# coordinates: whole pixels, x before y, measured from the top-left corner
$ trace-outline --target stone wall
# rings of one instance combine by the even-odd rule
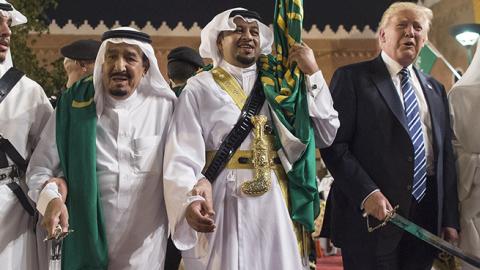
[[[342,25],[334,32],[328,25],[323,29],[319,30],[314,24],[311,29],[302,33],[305,41],[314,51],[317,60],[328,82],[336,68],[348,64],[370,59],[378,55],[379,50],[375,33],[368,26],[363,29],[359,29],[354,26],[350,31],[346,31]],[[475,17],[473,3],[480,0],[445,0],[441,1],[435,0],[432,7],[435,16],[429,37],[431,42],[453,66],[465,70],[467,66],[466,51],[449,33],[450,27],[455,24],[474,22]],[[61,47],[75,40],[88,38],[99,39],[102,33],[108,29],[101,21],[99,25],[91,27],[86,21],[83,25],[77,26],[69,23],[61,28],[53,21],[49,29],[50,34],[44,34],[39,37],[35,34],[31,34],[30,45],[34,50],[38,58],[46,64],[61,57],[59,51]],[[200,41],[199,37],[201,29],[195,23],[190,29],[186,29],[181,22],[173,30],[164,23],[157,29],[148,24],[141,30],[148,33],[152,36],[153,43],[162,73],[166,76],[166,56],[170,50],[178,46],[188,46],[198,49]],[[432,70],[432,75],[440,81],[449,89],[453,83],[453,75],[443,62],[439,60]],[[137,27],[133,21],[130,26]]]
[[[341,27],[337,32],[333,32],[328,26],[321,32],[314,26],[309,32],[305,32],[304,37],[305,42],[313,49],[317,60],[328,82],[336,68],[344,65],[361,61],[375,57],[378,52],[378,48],[375,33],[368,28],[362,30],[361,32],[354,27],[349,33]],[[62,28],[51,27],[50,33],[39,36],[32,34],[30,38],[30,46],[34,49],[35,53],[42,63],[47,64],[61,57],[59,49],[63,46],[78,39],[100,39],[101,35],[106,29],[99,29],[95,28],[66,26]],[[188,46],[197,49],[200,43],[199,33],[201,29],[193,29],[187,30],[181,25],[180,32],[176,29],[169,31],[158,31],[151,33],[152,37],[152,44],[155,50],[161,71],[166,76],[166,57],[170,50],[178,46]]]

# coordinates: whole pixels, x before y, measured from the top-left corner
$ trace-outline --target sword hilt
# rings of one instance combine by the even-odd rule
[[[50,261],[60,261],[61,257],[62,246],[64,238],[70,233],[74,231],[72,230],[68,230],[67,232],[63,232],[62,228],[58,223],[54,231],[52,236],[48,237],[48,235],[44,240],[44,242],[47,241],[51,242],[51,248]]]
[[[369,215],[365,213],[364,216],[366,218],[367,224],[367,229],[370,233],[380,228],[385,226],[394,216],[399,207],[397,204],[392,210],[388,211],[388,212],[384,220],[379,224],[373,227],[370,226]]]

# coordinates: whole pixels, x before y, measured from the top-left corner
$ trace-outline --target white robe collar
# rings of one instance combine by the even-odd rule
[[[97,118],[100,118],[104,111],[110,109],[121,109],[125,110],[130,111],[138,107],[145,98],[146,98],[144,93],[142,93],[136,89],[131,96],[123,100],[119,100],[114,98],[109,94],[105,95],[100,95],[103,96],[104,102],[96,102],[96,108]]]
[[[257,71],[257,67],[255,63],[250,66],[251,67],[244,68],[235,66],[222,59],[219,63],[218,66],[222,68],[229,73],[237,80],[244,90],[246,92],[248,92],[252,89],[245,89],[246,80],[256,79]]]

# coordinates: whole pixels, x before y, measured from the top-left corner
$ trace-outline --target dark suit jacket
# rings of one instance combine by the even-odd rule
[[[364,198],[378,187],[394,207],[399,204],[399,213],[408,218],[412,199],[411,191],[413,178],[413,147],[409,136],[403,108],[383,59],[379,56],[372,60],[342,67],[335,72],[330,85],[335,109],[339,112],[340,126],[335,140],[331,147],[321,150],[322,156],[334,179],[331,196],[331,216],[327,218],[330,222],[332,236],[334,243],[341,247],[347,245],[353,249],[375,248],[378,254],[391,252],[397,245],[403,233],[392,224],[372,233],[368,233],[365,220],[361,215],[360,205]],[[448,107],[445,89],[438,81],[415,70],[423,89],[431,117],[437,199],[436,220],[432,221],[438,231],[444,226],[459,228],[458,215],[456,177],[452,146]]]

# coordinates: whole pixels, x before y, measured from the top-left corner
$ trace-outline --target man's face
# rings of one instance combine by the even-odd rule
[[[0,63],[4,61],[5,61],[9,48],[10,43],[11,29],[10,31],[11,20],[10,18],[2,15],[0,15]]]
[[[143,53],[138,46],[124,43],[119,43],[117,44],[108,42],[107,45],[105,55],[105,60],[102,66],[102,80],[104,89],[113,97],[117,99],[124,99],[130,96],[137,87],[143,76],[148,71],[148,62],[144,64]]]
[[[248,67],[255,63],[260,54],[260,38],[258,25],[256,21],[249,23],[238,17],[233,20],[237,27],[234,31],[225,31],[220,34],[217,43],[218,48],[224,60],[235,66],[242,67]]]
[[[401,65],[405,67],[413,63],[415,59],[424,45],[428,38],[427,34],[428,30],[427,21],[417,13],[411,10],[402,10],[391,17],[384,28],[380,30],[380,47],[393,59]]]

